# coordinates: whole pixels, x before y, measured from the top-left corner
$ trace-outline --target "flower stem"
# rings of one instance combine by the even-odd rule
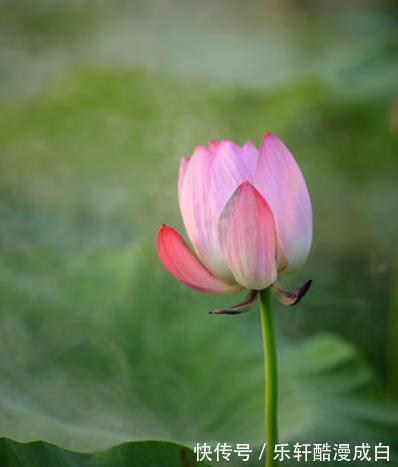
[[[272,314],[271,303],[270,288],[260,291],[260,308],[261,324],[263,340],[265,380],[265,399],[264,414],[265,426],[266,448],[266,458],[265,467],[272,467],[277,464],[274,460],[274,447],[278,442],[278,427],[277,412],[278,390],[278,380],[277,353],[274,326]]]

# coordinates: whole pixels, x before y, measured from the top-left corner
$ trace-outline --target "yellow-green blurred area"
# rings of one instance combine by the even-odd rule
[[[239,301],[240,296],[212,297],[189,290],[172,278],[157,261],[155,247],[157,229],[163,221],[183,231],[176,194],[179,159],[211,139],[231,139],[241,144],[249,139],[259,146],[264,131],[272,130],[286,142],[303,170],[312,198],[314,213],[314,244],[308,262],[300,273],[282,280],[284,287],[292,289],[312,277],[314,286],[300,304],[290,309],[275,304],[280,360],[280,433],[282,441],[390,444],[393,465],[398,465],[398,288],[397,246],[398,156],[398,13],[395,2],[259,1],[56,1],[2,0],[0,10],[0,434],[20,441],[43,440],[74,451],[93,451],[136,440],[168,440],[192,446],[197,442],[249,442],[258,450],[263,441],[262,400],[263,373],[258,309],[239,316],[208,316],[207,310]]]

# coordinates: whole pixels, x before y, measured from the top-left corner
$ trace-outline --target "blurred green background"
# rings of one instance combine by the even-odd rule
[[[280,428],[282,441],[391,444],[392,465],[398,465],[398,211],[398,11],[395,2],[259,1],[60,1],[1,0],[0,5],[0,434],[20,441],[43,440],[68,449],[85,452],[105,449],[120,443],[148,439],[172,441],[193,447],[196,442],[249,442],[258,450],[263,441],[261,336],[257,309],[240,316],[208,316],[207,310],[238,301],[239,296],[211,297],[189,290],[170,277],[156,259],[155,242],[158,227],[163,221],[182,230],[176,192],[179,159],[210,139],[231,139],[241,144],[250,138],[258,146],[265,130],[276,132],[290,147],[306,176],[314,207],[314,246],[303,271],[282,281],[288,289],[312,277],[314,286],[299,306],[289,309],[275,304],[280,356]]]

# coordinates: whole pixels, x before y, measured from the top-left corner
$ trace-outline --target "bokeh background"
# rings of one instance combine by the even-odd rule
[[[392,465],[398,465],[398,96],[398,10],[395,2],[381,1],[180,1],[174,0],[124,1],[1,0],[0,15],[0,434],[18,441],[42,440],[78,452],[100,451],[121,443],[148,439],[172,441],[193,447],[196,442],[248,442],[258,450],[263,441],[262,398],[263,373],[258,310],[239,316],[208,316],[207,310],[238,301],[240,296],[211,297],[189,290],[170,277],[156,259],[155,238],[162,221],[182,230],[176,192],[179,159],[211,139],[231,139],[242,145],[248,138],[258,145],[266,129],[275,132],[288,144],[303,170],[312,196],[315,223],[313,250],[303,271],[282,281],[288,289],[313,278],[313,289],[297,307],[287,309],[275,303],[280,359],[280,428],[282,441],[390,444]],[[150,465],[138,460],[128,465]]]

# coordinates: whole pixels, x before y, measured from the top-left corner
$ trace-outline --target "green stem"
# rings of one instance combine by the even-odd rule
[[[277,353],[274,326],[272,314],[271,303],[270,288],[260,291],[260,308],[261,324],[263,339],[265,378],[265,404],[264,409],[266,448],[266,458],[265,467],[273,467],[276,463],[273,458],[274,456],[274,447],[278,442],[278,427],[277,412],[278,390],[278,380]]]

